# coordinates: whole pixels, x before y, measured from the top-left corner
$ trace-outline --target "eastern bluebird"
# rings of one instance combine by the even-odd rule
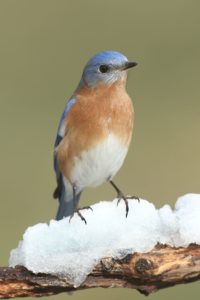
[[[108,180],[117,192],[118,199],[124,199],[126,206],[126,217],[128,213],[128,203],[127,198],[115,184],[112,179],[115,175],[122,165],[128,150],[132,135],[134,111],[131,99],[126,91],[126,87],[127,73],[128,69],[137,65],[137,63],[128,61],[127,57],[116,51],[104,51],[93,56],[88,62],[85,67],[79,84],[66,106],[62,115],[59,125],[55,143],[54,160],[54,166],[57,179],[57,187],[54,192],[54,198],[59,198],[59,207],[57,212],[56,219],[59,220],[64,217],[71,216],[76,212],[86,224],[86,221],[78,209],[78,203],[82,192],[85,187],[92,187],[97,186]]]

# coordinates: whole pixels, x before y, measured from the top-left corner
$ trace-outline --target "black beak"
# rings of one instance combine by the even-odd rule
[[[136,62],[126,62],[123,68],[123,70],[128,70],[126,69],[132,68],[138,65]]]

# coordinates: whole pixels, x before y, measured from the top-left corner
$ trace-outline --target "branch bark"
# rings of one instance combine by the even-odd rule
[[[98,287],[109,288],[107,287],[118,288],[131,288],[136,289],[143,294],[147,295],[160,289],[180,284],[196,281],[200,279],[200,246],[195,245],[191,245],[187,248],[172,248],[168,246],[162,246],[158,245],[153,250],[148,253],[140,253],[130,254],[121,260],[110,257],[104,257],[88,276],[84,283],[76,289],[72,285],[67,278],[59,278],[55,276],[40,274],[35,275],[23,267],[10,268],[4,267],[0,267],[0,298],[3,299],[18,297],[39,296],[46,296],[83,289]]]

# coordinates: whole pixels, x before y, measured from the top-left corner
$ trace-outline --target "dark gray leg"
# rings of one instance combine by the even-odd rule
[[[86,225],[87,223],[87,221],[86,220],[80,212],[80,210],[85,209],[91,209],[91,210],[93,209],[89,206],[84,207],[80,209],[78,207],[79,200],[81,193],[80,191],[77,195],[77,189],[75,185],[73,185],[73,198],[74,208],[74,212],[70,218],[69,221],[70,222],[73,217],[75,212],[76,212],[81,219],[81,220],[85,222]]]
[[[117,186],[112,180],[109,180],[109,181],[117,193],[117,196],[118,200],[117,204],[122,200],[124,200],[126,209],[126,217],[128,216],[129,208],[128,203],[128,199],[135,199],[139,201],[140,201],[139,197],[137,196],[125,196],[124,194]]]

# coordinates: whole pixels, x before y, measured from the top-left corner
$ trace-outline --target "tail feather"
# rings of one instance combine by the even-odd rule
[[[76,196],[75,202],[74,204],[73,194],[66,193],[65,187],[64,189],[63,187],[59,200],[59,205],[57,213],[55,218],[56,220],[60,220],[66,217],[73,215],[74,211],[77,206],[78,202],[80,198],[81,192]]]
[[[71,216],[74,212],[74,207],[73,198],[68,202],[67,203],[64,199],[64,201],[60,201],[59,204],[59,205],[55,219],[58,220],[60,220],[64,218],[64,217]]]

